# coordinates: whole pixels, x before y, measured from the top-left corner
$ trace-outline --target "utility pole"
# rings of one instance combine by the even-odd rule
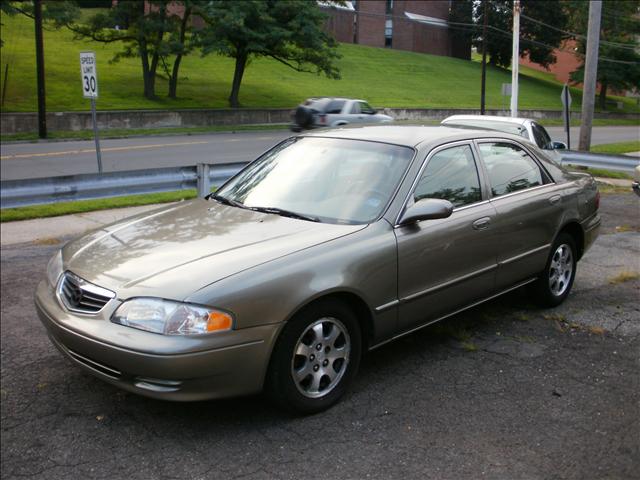
[[[43,40],[42,15],[42,0],[34,0],[34,7],[35,32],[36,50],[37,85],[38,120],[38,126],[39,138],[43,139],[47,138],[45,85]]]
[[[481,115],[485,115],[485,99],[486,77],[486,63],[487,39],[488,10],[488,0],[483,0],[484,6],[484,12],[483,31],[482,36],[483,40],[482,45],[483,51],[482,55],[481,86]]]
[[[519,40],[520,0],[514,0],[513,13],[513,47],[512,54],[512,86],[511,105],[511,117],[517,117],[518,113],[518,84],[519,62]]]
[[[596,91],[597,71],[601,16],[602,4],[601,0],[591,0],[589,8],[588,29],[587,38],[584,80],[582,104],[581,124],[579,142],[579,150],[589,151],[590,147],[592,127],[592,123],[594,111]]]

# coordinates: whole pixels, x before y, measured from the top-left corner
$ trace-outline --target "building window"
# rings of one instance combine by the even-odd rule
[[[393,10],[393,0],[386,0],[386,14],[388,15],[392,14]]]

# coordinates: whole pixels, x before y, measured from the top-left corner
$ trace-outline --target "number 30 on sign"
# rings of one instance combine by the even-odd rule
[[[87,98],[98,98],[98,85],[95,52],[80,52],[80,61],[82,85],[83,96]]]

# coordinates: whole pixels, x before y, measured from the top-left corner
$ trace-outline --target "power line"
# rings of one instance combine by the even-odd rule
[[[544,26],[573,37],[580,38],[586,40],[588,36],[573,32],[564,30],[549,24],[525,15],[521,13],[521,17],[525,19]],[[606,45],[616,47],[614,48],[626,49],[634,51],[639,47],[628,43],[610,42],[611,41],[600,40],[600,45]]]

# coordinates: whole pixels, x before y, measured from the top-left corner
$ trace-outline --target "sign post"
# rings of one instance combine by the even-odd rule
[[[506,97],[510,97],[512,94],[512,84],[508,83],[502,83],[501,91],[502,97],[503,103],[502,101],[503,110],[505,110],[505,108],[504,101]]]
[[[570,108],[572,101],[569,89],[568,84],[565,83],[561,95],[561,99],[563,107],[563,115],[564,125],[566,133],[567,139],[567,149],[570,149]]]
[[[98,96],[98,84],[96,62],[95,52],[80,52],[80,60],[81,74],[83,97],[91,99],[91,104],[92,118],[95,142],[98,167],[99,174],[103,172],[97,124],[96,105],[96,99]]]

